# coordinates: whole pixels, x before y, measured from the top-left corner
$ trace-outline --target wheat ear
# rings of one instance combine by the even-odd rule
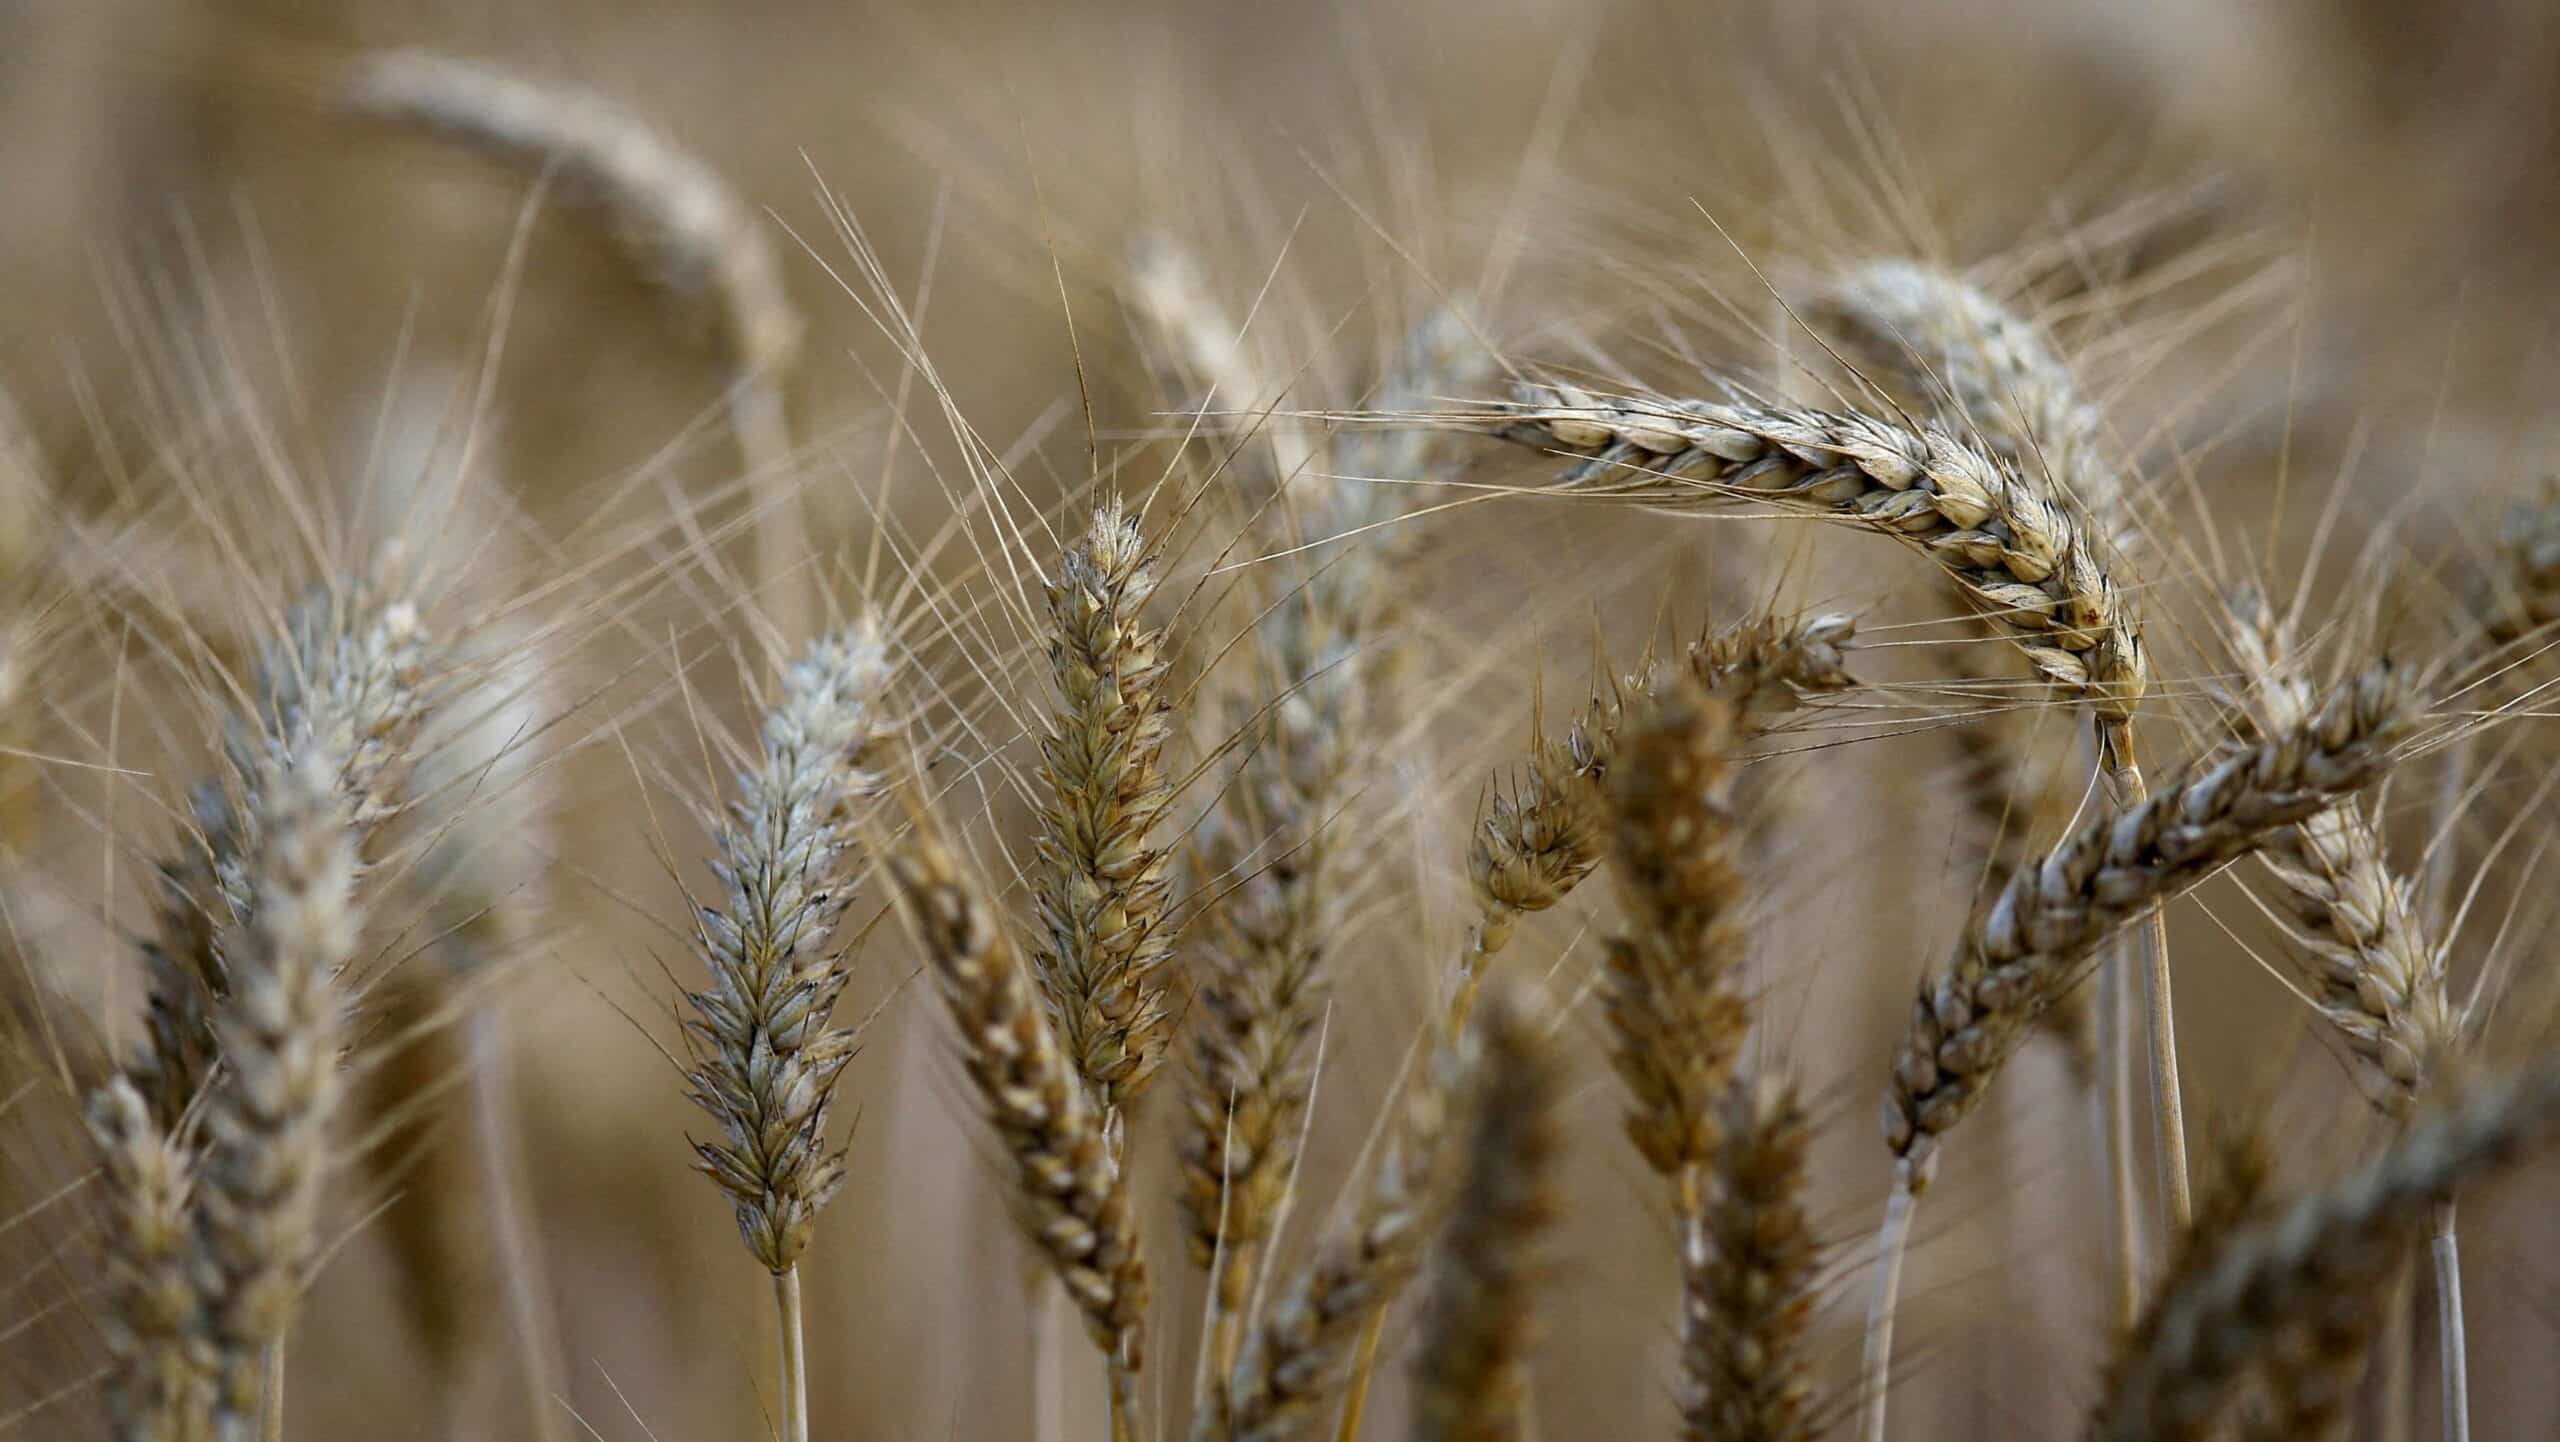
[[[1313,1080],[1313,1043],[1330,996],[1328,957],[1351,886],[1335,864],[1341,814],[1377,768],[1386,742],[1372,702],[1390,689],[1392,649],[1375,645],[1393,623],[1399,568],[1410,545],[1407,528],[1368,529],[1395,517],[1404,489],[1359,478],[1427,476],[1442,465],[1447,436],[1362,430],[1337,438],[1329,464],[1348,468],[1348,475],[1283,476],[1288,539],[1335,542],[1307,553],[1301,575],[1262,612],[1243,654],[1255,686],[1230,703],[1235,732],[1251,744],[1194,834],[1194,857],[1204,879],[1236,878],[1206,922],[1180,1142],[1183,1214],[1194,1265],[1216,1268],[1210,1382],[1221,1389],[1237,1363],[1246,1310],[1290,1177]],[[1418,398],[1464,385],[1472,373],[1449,336],[1455,321],[1443,311],[1424,322],[1381,388],[1396,398]]]
[[[1811,1442],[1815,1435],[1807,1348],[1820,1250],[1805,1209],[1810,1122],[1793,1089],[1774,1077],[1741,1077],[1730,1084],[1717,1109],[1719,1139],[1704,1193],[1686,1221],[1683,1255],[1682,1412],[1686,1442]]]
[[[338,1071],[344,1024],[337,979],[355,951],[360,924],[353,893],[357,864],[349,800],[339,787],[348,753],[317,737],[268,758],[257,777],[256,841],[246,859],[253,906],[223,942],[233,993],[215,1021],[226,1072],[208,1095],[201,1251],[208,1284],[206,1313],[217,1359],[216,1425],[224,1442],[258,1435],[262,1422],[272,1436],[282,1409],[273,1365],[317,1256],[330,1127],[341,1089]]]
[[[1044,935],[1036,966],[1069,1056],[1118,1148],[1124,1110],[1145,1088],[1162,1062],[1169,1027],[1161,971],[1171,948],[1167,854],[1153,834],[1166,811],[1171,789],[1162,754],[1173,725],[1162,632],[1143,617],[1158,582],[1152,550],[1136,522],[1113,499],[1098,509],[1087,532],[1070,546],[1048,591],[1051,668],[1059,699],[1041,748],[1048,791],[1042,823],[1035,897]]]
[[[2379,831],[2361,803],[2341,804],[2272,839],[2259,855],[2282,891],[2280,909],[2307,992],[2323,1017],[2344,1037],[2369,1100],[2390,1115],[2406,1115],[2457,1043],[2460,1027],[2447,993],[2445,949],[2421,919],[2411,883],[2391,868]],[[2255,723],[2269,728],[2294,723],[2311,706],[2311,688],[2294,653],[2290,629],[2257,590],[2243,588],[2225,598],[2235,656],[2251,687],[2244,701]],[[2438,1289],[2439,1337],[2448,1442],[2463,1442],[2467,1435],[2466,1343],[2460,1302],[2458,1234],[2449,1202],[2438,1217],[2431,1243]],[[2363,1355],[2356,1336],[2332,1337],[2326,1354]]]
[[[264,656],[254,709],[227,728],[231,770],[245,785],[280,747],[325,741],[343,754],[338,784],[351,801],[354,825],[368,835],[396,804],[392,782],[425,710],[422,677],[430,647],[414,606],[393,592],[367,583],[340,595],[317,594],[291,612],[283,641]],[[148,1004],[144,1042],[124,1067],[164,1133],[175,1131],[210,1073],[218,1047],[210,1017],[231,989],[219,934],[252,904],[243,861],[256,841],[256,796],[208,782],[193,792],[196,843],[161,867],[154,939],[145,946]]]
[[[790,478],[793,448],[780,385],[798,352],[803,324],[783,284],[781,267],[761,220],[712,166],[618,102],[567,85],[515,75],[485,62],[415,50],[392,50],[360,57],[343,85],[342,102],[356,113],[417,127],[553,179],[608,218],[617,241],[657,286],[713,331],[730,370],[729,417],[749,478],[762,608],[790,645],[804,642],[808,628],[808,593],[799,578],[800,506]]]
[[[698,939],[713,985],[686,997],[694,1013],[684,1025],[698,1060],[688,1073],[692,1098],[720,1128],[715,1139],[693,1143],[699,1167],[730,1197],[747,1250],[773,1276],[781,1326],[785,1439],[802,1442],[809,1436],[797,1269],[820,1212],[846,1179],[842,1152],[831,1148],[827,1122],[834,1086],[855,1052],[855,1033],[832,1024],[833,1009],[849,979],[834,941],[837,924],[852,900],[858,805],[879,793],[879,774],[870,768],[882,730],[879,706],[889,667],[880,635],[863,624],[815,643],[783,676],[780,695],[763,720],[759,754],[738,780],[738,795],[720,835],[721,906],[701,911]]]
[[[103,1322],[113,1361],[105,1388],[111,1421],[121,1442],[205,1442],[210,1430],[216,1361],[197,1286],[194,1195],[197,1160],[189,1148],[160,1129],[141,1093],[128,1079],[113,1077],[90,1101],[89,1124],[103,1160],[103,1178],[112,1209],[106,1223],[109,1299]]]
[[[903,913],[921,945],[958,1032],[963,1063],[980,1103],[1011,1163],[1021,1218],[1029,1238],[1057,1273],[1111,1367],[1115,1431],[1123,1442],[1146,1435],[1135,1416],[1149,1282],[1139,1246],[1129,1187],[1094,1103],[1052,1029],[1021,959],[975,884],[964,877],[933,816],[911,801],[912,831],[891,857],[888,869]]]
[[[2059,353],[2027,319],[1955,273],[1910,259],[1884,259],[1850,269],[1808,298],[1799,314],[1828,337],[1851,364],[1898,403],[1979,444],[2093,535],[2095,546],[2118,557],[2130,549],[2129,509],[2117,474],[2099,455],[2099,420]],[[2139,1199],[2133,1164],[2133,972],[2139,967],[2148,993],[2150,1057],[2163,1166],[2169,1182],[2173,1225],[2184,1226],[2190,1211],[2165,921],[2155,915],[2137,935],[2136,954],[2108,980],[2110,1023],[2089,1061],[2102,1067],[2107,1166],[2116,1207],[2119,1314],[2128,1323],[2139,1298]],[[1955,729],[1968,808],[1993,837],[1987,890],[2005,883],[1999,828],[2063,797],[2033,788],[2062,781],[2027,781],[2031,773],[2010,717]],[[2144,794],[2128,722],[2102,723],[2099,735],[2116,801],[2132,805]],[[2075,987],[2039,1014],[2039,1027],[2058,1035],[2076,1056],[2094,1024],[2087,990]],[[1961,681],[2004,683],[1977,647],[1959,645],[1952,661]],[[1998,622],[1976,614],[1983,633],[1997,637]],[[1961,605],[1964,587],[1949,577]]]
[[[1445,1203],[1447,1123],[1460,1054],[1441,1045],[1436,1026],[1425,1040],[1436,1051],[1406,1099],[1353,1211],[1330,1231],[1300,1270],[1276,1292],[1252,1330],[1222,1406],[1204,1410],[1197,1442],[1295,1442],[1321,1434],[1334,1401],[1343,1396],[1366,1340],[1419,1267],[1435,1218]]]
[[[1749,1027],[1749,1009],[1739,983],[1749,944],[1742,914],[1747,892],[1740,856],[1742,831],[1733,810],[1736,725],[1732,709],[1687,677],[1663,688],[1620,739],[1607,785],[1619,889],[1628,926],[1607,944],[1602,977],[1603,1013],[1612,1039],[1611,1060],[1629,1097],[1625,1128],[1648,1167],[1681,1186],[1684,1213],[1694,1213],[1701,1174],[1716,1152],[1716,1111]]]
[[[1414,1372],[1413,1414],[1407,1435],[1415,1442],[1494,1442],[1519,1435],[1528,1379],[1528,1355],[1535,1340],[1542,1243],[1555,1215],[1551,1173],[1560,1143],[1556,1114],[1562,1082],[1549,1042],[1524,1002],[1508,991],[1496,991],[1473,1023],[1476,1053],[1469,1093],[1463,1169],[1431,1275]]]
[[[2370,1315],[2382,1288],[2441,1197],[2543,1151],[2560,1131],[2560,1068],[2547,1064],[2477,1088],[2442,1110],[2417,1116],[2384,1154],[2324,1189],[2310,1193],[2233,1233],[2176,1285],[2159,1294],[2092,1415],[2087,1434],[2098,1442],[2159,1442],[2201,1435],[2227,1403],[2231,1383],[2247,1370],[2279,1358],[2321,1355],[2335,1344],[2321,1334],[2344,1334]]]
[[[1881,1437],[1890,1361],[1892,1304],[1913,1205],[1934,1172],[1941,1138],[1971,1111],[2019,1042],[2035,1011],[2083,977],[2094,954],[2114,934],[2223,865],[2379,778],[2415,722],[2415,701],[2395,669],[2380,663],[2357,674],[2299,724],[2194,760],[2139,804],[2102,810],[1978,911],[1950,962],[1923,981],[1906,1033],[1896,1049],[1884,1107],[1884,1135],[1895,1160],[1895,1184],[1879,1240],[1876,1298],[1871,1316],[1864,1388],[1867,1442]]]
[[[1540,716],[1532,716],[1538,738],[1525,779],[1512,792],[1497,792],[1471,835],[1468,862],[1479,915],[1460,965],[1447,1023],[1460,1027],[1489,960],[1506,947],[1522,915],[1555,907],[1598,866],[1606,851],[1608,822],[1598,782],[1608,769],[1629,702],[1649,696],[1659,682],[1651,671],[1592,699],[1560,739],[1546,737]],[[1841,691],[1853,684],[1844,659],[1856,632],[1852,618],[1834,613],[1791,617],[1765,615],[1703,636],[1686,651],[1686,673],[1732,708],[1747,733],[1766,732],[1814,696]]]

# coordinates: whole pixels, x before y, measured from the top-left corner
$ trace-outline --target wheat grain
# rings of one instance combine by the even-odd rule
[[[849,978],[833,945],[836,924],[852,901],[857,808],[879,790],[875,751],[883,731],[879,704],[889,668],[881,636],[861,625],[813,644],[785,675],[780,695],[764,718],[756,763],[742,774],[715,868],[723,886],[723,904],[700,914],[700,945],[714,984],[687,997],[695,1013],[685,1024],[700,1058],[689,1073],[693,1098],[719,1125],[717,1138],[694,1144],[701,1168],[731,1199],[746,1248],[774,1275],[791,1270],[809,1243],[817,1215],[845,1180],[843,1154],[831,1150],[826,1126],[833,1089],[856,1044],[853,1032],[831,1025],[832,1011]]]
[[[1706,1166],[1716,1152],[1715,1112],[1749,1027],[1749,1008],[1738,983],[1749,945],[1741,911],[1748,891],[1740,860],[1742,829],[1733,807],[1735,724],[1733,709],[1686,678],[1662,689],[1620,739],[1607,787],[1613,825],[1615,868],[1628,929],[1607,943],[1601,986],[1603,1012],[1612,1037],[1611,1060],[1630,1098],[1624,1126],[1641,1157],[1660,1175],[1678,1180]]]

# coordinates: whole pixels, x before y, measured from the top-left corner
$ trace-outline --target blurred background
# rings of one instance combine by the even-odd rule
[[[497,964],[454,977],[423,919],[386,931],[368,1023],[366,1123],[332,1212],[342,1234],[293,1339],[293,1437],[537,1437],[523,1364],[539,1353],[551,1417],[607,1439],[759,1436],[770,1415],[765,1287],[689,1158],[672,1008],[698,974],[682,930],[721,776],[696,739],[743,726],[759,612],[894,593],[935,632],[920,717],[1019,771],[1040,664],[1012,606],[963,623],[1006,538],[962,502],[989,457],[1040,507],[1090,495],[1087,424],[1123,490],[1208,468],[1125,280],[1142,243],[1173,237],[1290,389],[1221,408],[1351,409],[1418,312],[1455,293],[1504,353],[1694,390],[1699,370],[1801,380],[1775,293],[1831,264],[1911,252],[1966,268],[2034,310],[2080,367],[2142,500],[2163,751],[2174,754],[2222,658],[2195,608],[2225,570],[2303,586],[2421,648],[2548,469],[2560,231],[2560,14],[2541,2],[1806,0],[950,4],[0,0],[0,380],[21,434],[0,562],[42,640],[10,653],[9,913],[15,1046],[0,1139],[0,1436],[103,1436],[82,1143],[58,1082],[132,1034],[132,941],[245,625],[328,566],[363,557],[403,495],[449,488],[407,543],[446,579],[441,627],[510,681],[516,760],[491,787],[533,815],[504,864],[521,919]],[[1525,751],[1532,679],[1572,692],[1592,659],[1772,595],[1860,611],[1880,644],[1947,620],[1921,565],[1830,534],[1471,504],[1417,521],[1397,797],[1362,813],[1377,850],[1342,966],[1296,1235],[1336,1196],[1466,926],[1465,829],[1491,777]],[[843,1087],[853,1181],[824,1219],[807,1286],[820,1436],[1099,1436],[1099,1384],[1055,1298],[1037,1304],[917,964],[893,922],[865,931],[846,1014],[878,1013]],[[1820,1225],[1837,1248],[1821,1331],[1825,1382],[1846,1399],[1883,1160],[1871,1112],[1886,1045],[1968,899],[1948,878],[1947,750],[1909,714],[1797,759],[1799,805],[1767,878],[1763,1036],[1822,1103]],[[785,385],[797,570],[749,591],[751,482],[723,426],[730,364],[587,210],[463,144],[353,111],[346,79],[365,57],[412,48],[476,58],[630,106],[723,177],[768,231],[802,329]],[[1927,1215],[1904,1305],[1904,1436],[2066,1435],[2095,1389],[2106,1327],[2104,1195],[2066,1063],[2034,1054]],[[1670,1435],[1671,1229],[1624,1149],[1589,1015],[1568,1014],[1576,1135],[1535,1401],[1545,1435]],[[2369,1147],[2374,1128],[2306,1011],[2251,959],[2277,944],[2242,882],[2220,881],[2175,915],[2191,1114],[2275,1117],[2291,1176],[2321,1176]],[[2549,1188],[2526,1185],[2466,1212],[2482,1435],[2536,1435],[2559,1406]],[[510,1333],[469,1158],[450,1145],[466,1067],[492,1068],[521,1144],[549,1335],[529,1348]],[[2539,852],[2516,844],[2466,915],[2456,974],[2508,997],[2484,1045],[2510,1044],[2543,998]],[[1586,995],[1602,900],[1547,916],[1512,953],[1564,1003]],[[1159,1327],[1182,1339],[1200,1294],[1163,1227]],[[1018,818],[991,784],[981,857],[1024,854]],[[1192,1348],[1169,1340],[1155,1378],[1176,1427]],[[1908,683],[1927,657],[1879,644],[1861,676]],[[2425,797],[2393,798],[2413,850],[2426,841]],[[1371,1428],[1400,1425],[1392,1368]]]

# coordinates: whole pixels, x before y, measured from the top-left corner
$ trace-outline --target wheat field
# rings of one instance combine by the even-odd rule
[[[2550,967],[2560,440],[2544,417],[2560,303],[2560,27],[2535,4],[1499,0],[1494,4],[437,4],[48,0],[0,9],[0,1435],[189,1442],[913,1438],[1232,1442],[2030,1438],[2483,1440],[2551,1435],[2559,1377],[2560,991]]]

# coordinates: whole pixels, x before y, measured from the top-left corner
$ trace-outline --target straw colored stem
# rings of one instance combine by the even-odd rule
[[[2119,1330],[2129,1329],[2138,1317],[2143,1299],[2142,1203],[2134,1163],[2135,1049],[2124,1041],[2132,1033],[2137,981],[2132,966],[2121,964],[2107,969],[2099,981],[2104,1121],[2101,1136],[2115,1221],[2115,1278],[2114,1319]]]
[[[2447,1199],[2436,1206],[2431,1246],[2437,1296],[2443,1421],[2445,1442],[2470,1442],[2470,1426],[2466,1334],[2455,1204]]]
[[[783,1406],[783,1442],[810,1442],[807,1370],[800,1279],[796,1264],[773,1276],[779,1334],[780,1394]]]
[[[1859,1436],[1862,1442],[1885,1442],[1895,1317],[1916,1197],[1909,1163],[1896,1163],[1895,1178],[1878,1235],[1874,1287],[1866,1327],[1861,1367]]]
[[[508,1100],[504,1012],[495,1006],[475,1007],[467,1022],[471,1061],[468,1080],[472,1141],[481,1153],[492,1237],[512,1327],[521,1356],[522,1374],[534,1442],[562,1442],[565,1436],[554,1399],[559,1393],[560,1363],[549,1322],[549,1287],[529,1215],[524,1174]]]

